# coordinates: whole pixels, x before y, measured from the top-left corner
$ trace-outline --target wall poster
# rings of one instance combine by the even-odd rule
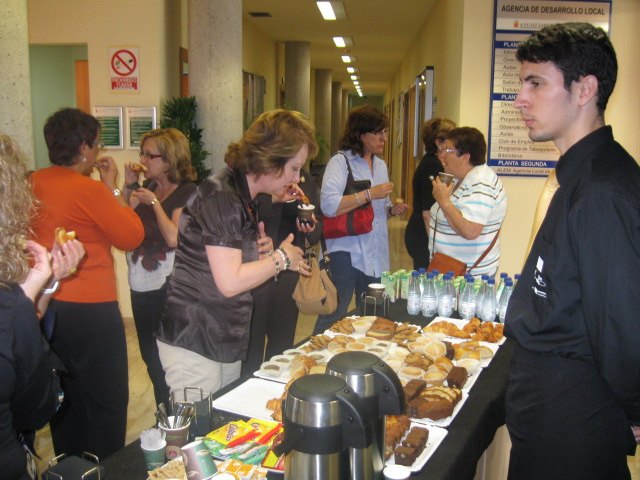
[[[123,149],[123,107],[110,107],[106,106],[102,107],[97,106],[93,108],[93,116],[97,119],[100,124],[100,140],[104,145],[105,149]]]
[[[139,149],[142,135],[156,128],[156,107],[126,107],[127,119],[127,136],[128,140],[127,147],[129,149]]]
[[[531,33],[551,24],[569,22],[588,22],[609,32],[612,0],[593,0],[573,1],[551,0],[495,0],[492,63],[492,72],[488,145],[488,164],[500,175],[527,176],[546,176],[555,167],[559,153],[552,142],[533,142],[529,139],[527,129],[523,123],[519,111],[512,106],[520,87],[519,67],[515,54],[519,42]]]

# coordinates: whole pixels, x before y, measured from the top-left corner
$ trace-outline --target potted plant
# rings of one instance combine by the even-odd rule
[[[198,127],[195,119],[197,106],[195,96],[189,97],[174,97],[166,101],[162,108],[160,123],[161,128],[167,128],[172,127],[181,131],[188,138],[190,145],[191,161],[197,173],[197,178],[196,182],[200,182],[211,174],[211,169],[207,168],[205,161],[209,154],[204,148],[202,140],[202,133],[203,129]]]

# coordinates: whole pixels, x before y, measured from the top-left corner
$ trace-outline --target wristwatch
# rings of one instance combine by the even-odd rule
[[[55,293],[58,290],[59,286],[59,282],[57,279],[54,284],[50,287],[48,288],[44,288],[42,291],[43,294],[47,294],[47,295]]]
[[[114,196],[118,196],[122,195],[122,193],[120,189],[116,188],[115,187],[112,191],[112,192]]]

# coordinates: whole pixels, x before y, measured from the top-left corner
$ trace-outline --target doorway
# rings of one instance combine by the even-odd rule
[[[61,108],[70,107],[79,108],[90,113],[87,50],[86,44],[79,45],[29,45],[31,94],[34,140],[34,160],[36,169],[49,166],[48,154],[43,135],[43,128],[47,118],[53,113]]]

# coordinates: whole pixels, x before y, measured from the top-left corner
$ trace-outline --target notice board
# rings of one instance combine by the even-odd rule
[[[547,176],[550,170],[554,168],[560,154],[552,142],[532,142],[528,136],[528,130],[522,121],[520,111],[512,106],[520,87],[519,66],[515,54],[519,42],[532,33],[547,25],[568,22],[586,22],[602,28],[609,33],[612,0],[563,1],[559,0],[495,0],[494,11],[492,62],[492,74],[490,98],[490,110],[488,146],[488,164],[500,175],[527,176]]]

